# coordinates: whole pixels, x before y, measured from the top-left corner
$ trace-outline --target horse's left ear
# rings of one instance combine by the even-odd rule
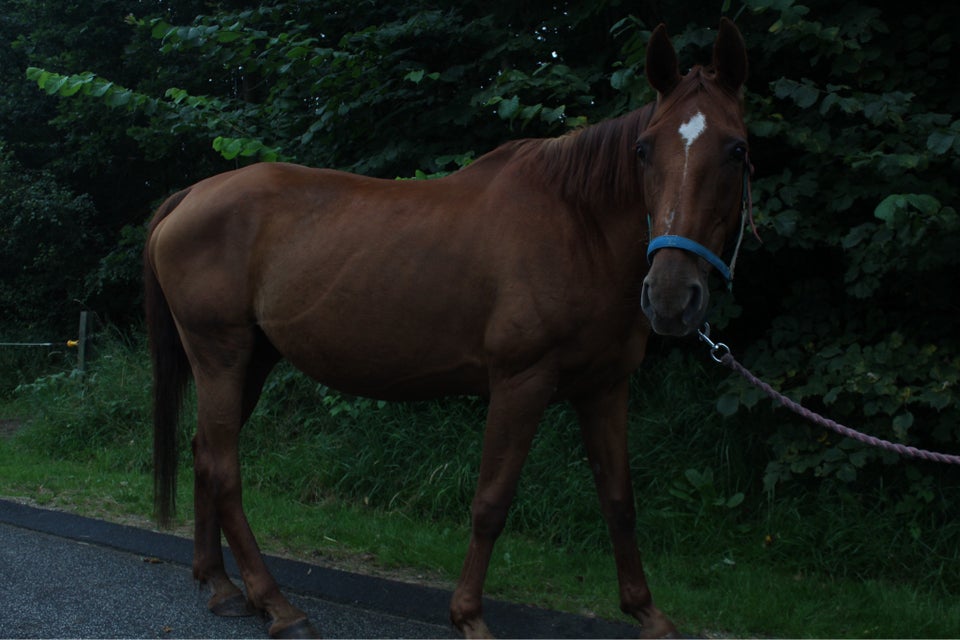
[[[717,72],[717,78],[727,89],[734,93],[738,92],[746,81],[748,70],[748,66],[745,42],[739,30],[732,21],[723,16],[720,23],[719,32],[714,45],[713,56],[713,65]]]

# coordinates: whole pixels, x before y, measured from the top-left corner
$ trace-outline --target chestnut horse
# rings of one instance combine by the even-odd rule
[[[570,400],[578,415],[602,510],[612,539],[623,611],[638,620],[646,636],[675,633],[674,625],[654,606],[635,539],[635,509],[627,452],[628,377],[641,363],[650,331],[679,336],[698,329],[707,308],[709,271],[727,267],[717,256],[742,227],[747,147],[740,92],[748,70],[744,42],[733,22],[722,20],[710,65],[683,74],[663,24],[652,33],[645,67],[658,101],[626,115],[555,139],[510,141],[450,176],[432,181],[383,180],[286,164],[260,164],[210,177],[170,197],[153,217],[145,250],[146,306],[154,366],[155,496],[159,520],[166,523],[174,512],[180,399],[191,373],[196,385],[197,429],[194,438],[195,578],[212,589],[209,609],[224,616],[260,611],[271,618],[270,636],[315,635],[317,629],[285,599],[263,561],[242,506],[238,438],[272,368],[282,357],[325,385],[353,394],[384,399],[408,399],[472,393],[490,398],[468,550],[450,608],[451,622],[469,638],[489,635],[481,613],[481,595],[494,543],[504,526],[522,467],[545,407],[555,400]],[[246,594],[227,577],[221,547],[222,530],[240,568]]]

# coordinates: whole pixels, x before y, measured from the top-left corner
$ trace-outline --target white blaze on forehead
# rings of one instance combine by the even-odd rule
[[[670,233],[677,211],[680,205],[680,195],[684,190],[686,182],[689,158],[689,151],[694,142],[700,137],[707,128],[705,116],[699,111],[686,122],[680,125],[678,131],[685,143],[685,158],[683,172],[680,189],[677,195],[677,202],[674,208],[670,212],[666,221],[666,229],[665,233]]]
[[[685,142],[685,151],[688,152],[693,143],[702,135],[706,128],[706,121],[704,116],[701,112],[697,112],[690,120],[682,124],[679,128],[679,132]]]

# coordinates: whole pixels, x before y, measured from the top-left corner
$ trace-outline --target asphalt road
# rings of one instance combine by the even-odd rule
[[[194,586],[189,567],[192,555],[192,541],[183,538],[0,500],[0,638],[264,638],[268,622],[259,617],[221,618],[206,611],[207,594]],[[457,638],[447,619],[449,591],[350,573],[269,556],[267,563],[287,594],[329,638]],[[629,625],[489,600],[485,602],[485,620],[499,637],[560,638],[621,638],[635,636],[637,629]],[[228,569],[236,575],[236,566],[228,558]]]

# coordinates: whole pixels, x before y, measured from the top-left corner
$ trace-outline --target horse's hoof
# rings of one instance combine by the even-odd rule
[[[224,617],[244,617],[254,615],[256,612],[241,592],[237,592],[230,595],[223,597],[214,596],[208,603],[208,607],[214,614]]]
[[[641,639],[676,640],[682,639],[687,637],[679,632],[671,623],[667,622],[667,625],[649,626],[643,627],[639,636]]]
[[[318,631],[313,627],[308,618],[303,618],[285,626],[279,628],[276,622],[270,627],[269,634],[271,638],[282,639],[313,639],[322,637]]]
[[[464,623],[460,626],[460,630],[463,634],[465,639],[491,639],[495,638],[481,617],[477,619],[469,622]]]

